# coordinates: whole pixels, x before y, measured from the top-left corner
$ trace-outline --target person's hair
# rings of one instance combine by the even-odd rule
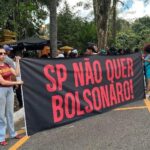
[[[128,49],[125,49],[125,54],[130,54],[132,50],[130,48],[126,48]]]
[[[0,45],[0,49],[3,49],[3,47],[4,46]]]
[[[93,46],[89,46],[86,48],[92,50],[92,52],[95,52],[95,50]]]
[[[144,46],[144,50],[145,52],[150,53],[150,44],[148,44]]]
[[[110,47],[109,51],[110,50],[111,51],[115,51],[116,52],[117,51],[115,47]]]
[[[75,53],[71,52],[69,55],[70,58],[75,58],[77,55],[77,53]]]
[[[139,48],[135,48],[134,52],[140,52],[140,49]]]
[[[117,55],[117,49],[114,47],[110,47],[109,52],[110,55]]]
[[[124,50],[121,48],[119,49],[118,50],[119,55],[120,54],[124,54]]]

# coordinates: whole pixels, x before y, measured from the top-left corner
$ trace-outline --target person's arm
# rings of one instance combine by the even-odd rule
[[[9,57],[7,56],[5,56],[4,63],[8,64],[8,65],[14,69],[15,69],[14,61]]]
[[[23,81],[9,81],[5,80],[0,74],[0,84],[4,86],[10,86],[23,84]]]
[[[12,71],[13,75],[17,76],[20,75],[20,67],[19,60],[22,58],[18,56],[16,56],[16,65],[15,69],[11,68],[11,73]]]
[[[150,59],[144,59],[144,61],[149,62],[150,62]]]

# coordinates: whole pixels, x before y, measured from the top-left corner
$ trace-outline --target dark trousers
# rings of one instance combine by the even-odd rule
[[[21,88],[20,84],[16,89],[16,96],[18,100],[19,104],[20,109],[23,105],[22,100]]]

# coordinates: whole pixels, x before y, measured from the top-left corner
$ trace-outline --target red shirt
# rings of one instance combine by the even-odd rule
[[[7,64],[2,65],[4,66],[0,66],[0,75],[5,79],[3,80],[11,81],[11,76],[13,75],[10,68],[12,68]]]

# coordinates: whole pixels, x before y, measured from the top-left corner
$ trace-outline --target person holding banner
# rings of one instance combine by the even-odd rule
[[[144,67],[146,82],[146,88],[147,92],[150,92],[150,44],[147,44],[144,48],[145,58],[143,58],[144,60]]]
[[[14,97],[13,86],[15,85],[19,85],[23,84],[23,81],[12,81],[11,77],[19,75],[20,73],[19,63],[20,57],[16,57],[16,69],[14,69],[4,62],[5,60],[6,55],[6,51],[2,48],[0,48],[0,145],[4,146],[8,144],[7,143],[5,139],[6,131],[6,127],[8,127],[8,131],[11,138],[21,139],[20,138],[22,137],[16,134],[14,127],[13,115],[14,105]]]

